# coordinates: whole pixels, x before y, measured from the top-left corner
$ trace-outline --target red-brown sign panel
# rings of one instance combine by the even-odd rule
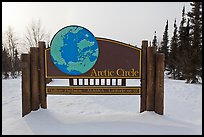
[[[113,40],[102,38],[96,38],[98,45],[99,51],[98,58],[94,66],[88,71],[87,72],[80,75],[74,76],[76,75],[69,75],[59,70],[54,64],[51,58],[50,53],[50,48],[45,49],[45,64],[46,78],[135,78],[140,79],[141,77],[141,49],[128,44],[127,44]]]

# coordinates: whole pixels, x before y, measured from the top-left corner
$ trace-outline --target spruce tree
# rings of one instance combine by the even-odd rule
[[[188,78],[188,82],[194,83],[198,83],[198,79],[197,76],[201,76],[202,78],[202,2],[194,2],[189,4],[192,6],[192,9],[189,13],[188,11],[188,15],[190,19],[191,25],[190,23],[191,32],[190,30],[191,42],[191,47],[192,52],[190,66],[191,64],[190,73],[190,78]]]
[[[157,51],[157,43],[158,43],[157,40],[156,32],[155,30],[155,34],[152,42],[152,45],[154,48],[155,46]]]
[[[6,54],[5,47],[4,49],[2,45],[2,73],[5,79],[6,75],[5,77],[6,72],[7,74],[6,69],[6,61],[7,55]]]
[[[11,70],[11,58],[8,51],[5,47],[2,46],[2,73],[4,77],[4,79],[10,78],[9,77],[9,73]]]
[[[187,79],[187,83],[188,83],[191,77],[191,69],[192,53],[192,48],[190,42],[191,44],[190,40],[191,42],[190,33],[190,21],[188,18],[187,25],[187,26],[183,28],[185,28],[183,34],[184,35],[183,40],[183,45],[184,45],[181,49],[181,47],[179,48],[180,52],[178,53],[180,53],[180,57],[181,57],[179,61],[179,65],[183,66],[179,68],[181,68],[182,75],[184,79]]]
[[[179,53],[178,48],[178,36],[177,31],[178,33],[177,29],[176,20],[175,18],[174,26],[174,30],[170,45],[170,49],[168,62],[169,70],[170,70],[170,74],[172,74],[174,80],[175,79],[179,79],[179,73],[180,73],[178,69],[179,62],[178,61],[179,56],[178,51]]]
[[[182,17],[179,28],[179,38],[178,42],[179,50],[178,48],[179,53],[178,53],[180,57],[178,59],[178,71],[181,71],[182,72],[180,78],[180,79],[184,77],[185,74],[184,71],[185,68],[188,67],[189,64],[187,63],[189,63],[186,55],[187,53],[185,52],[188,52],[187,45],[188,40],[189,42],[189,35],[187,35],[186,23],[186,19],[185,6],[184,6],[182,10]]]
[[[159,50],[159,52],[166,54],[165,55],[165,70],[167,68],[168,56],[169,52],[168,41],[169,43],[168,36],[168,20],[167,20],[164,33],[163,36],[162,43],[161,41],[161,46]]]
[[[14,78],[15,77],[16,79],[17,75],[19,75],[20,69],[21,71],[20,63],[21,63],[19,58],[18,55],[19,54],[17,49],[15,49],[14,56],[14,62],[13,60],[14,66],[13,64],[15,72]],[[17,73],[18,73],[19,74],[17,74]]]

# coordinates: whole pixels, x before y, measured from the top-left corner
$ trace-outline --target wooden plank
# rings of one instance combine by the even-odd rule
[[[23,54],[21,55],[22,65],[22,117],[23,117],[31,112],[31,96],[30,81],[30,55],[28,54]]]
[[[40,102],[39,95],[40,95],[39,92],[39,82],[38,67],[38,48],[34,47],[31,47],[30,49],[31,53],[30,51],[31,59],[31,75],[30,73],[31,81],[31,86],[32,100],[31,98],[32,102],[32,110],[34,110],[34,111],[39,109]]]
[[[164,103],[164,65],[165,55],[162,53],[157,53],[156,56],[156,83],[155,98],[155,112],[161,115],[163,115]]]
[[[141,88],[139,87],[113,87],[115,86],[110,87],[106,87],[90,86],[80,86],[76,87],[62,86],[49,86],[45,88],[47,89],[46,90],[47,94],[56,95],[140,95],[141,93]]]
[[[147,91],[146,106],[146,110],[150,111],[154,111],[155,93],[155,68],[156,70],[155,65],[155,60],[156,48],[154,47],[147,47]]]
[[[148,41],[142,41],[142,59],[141,68],[142,66],[141,72],[142,76],[141,74],[141,89],[140,104],[140,112],[144,112],[146,110],[146,106],[147,90],[147,53]]]
[[[39,72],[40,78],[40,100],[41,108],[42,108],[46,109],[47,107],[47,102],[46,87],[45,72],[45,46],[46,48],[45,42],[38,42],[39,52],[39,62],[40,74]]]

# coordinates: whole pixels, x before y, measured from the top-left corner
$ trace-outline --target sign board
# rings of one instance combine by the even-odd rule
[[[123,79],[123,81],[126,79],[141,79],[141,49],[134,46],[117,41],[109,39],[104,38],[94,37],[92,33],[86,29],[82,27],[78,26],[69,26],[62,29],[56,33],[51,42],[51,47],[45,50],[45,72],[46,78],[59,79],[89,79]],[[61,94],[121,94],[140,94],[140,87],[129,87],[128,89],[125,87],[115,87],[111,89],[107,88],[111,86],[104,85],[106,86],[99,85],[101,89],[96,91],[97,85],[87,87],[83,87],[85,85],[78,87],[47,87],[47,93],[50,94],[58,93]],[[72,90],[72,93],[68,92]]]
[[[50,52],[50,48],[45,49],[45,57],[46,77],[49,78],[136,78],[140,79],[141,77],[141,49],[138,48],[131,45],[116,41],[108,39],[102,38],[96,38],[98,43],[99,49],[99,55],[95,65],[92,68],[86,72],[80,75],[70,75],[63,72],[58,69],[54,64],[51,58]]]

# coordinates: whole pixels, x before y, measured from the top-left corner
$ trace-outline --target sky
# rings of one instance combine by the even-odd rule
[[[73,25],[78,25],[86,28],[93,33],[94,37],[100,37],[107,38],[120,41],[129,44],[134,45],[141,46],[142,40],[148,40],[149,42],[153,40],[155,30],[157,33],[157,38],[159,42],[161,42],[163,33],[165,28],[166,21],[168,20],[169,24],[169,38],[172,38],[174,20],[177,19],[177,25],[179,26],[181,18],[181,12],[184,5],[187,12],[191,10],[190,2],[2,2],[2,34],[8,27],[8,26],[12,27],[15,33],[22,39],[26,31],[26,27],[31,24],[32,20],[36,21],[40,19],[43,27],[46,31],[50,33],[51,38],[62,28],[66,26]]]

